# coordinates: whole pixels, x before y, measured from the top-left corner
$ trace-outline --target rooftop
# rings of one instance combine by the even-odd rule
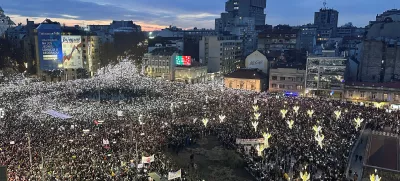
[[[168,56],[174,55],[172,54],[176,53],[181,53],[181,52],[178,48],[174,47],[160,47],[155,49],[150,52],[153,55]]]
[[[398,155],[399,141],[397,137],[388,136],[376,134],[372,134],[369,139],[369,145],[370,145],[367,151],[367,156],[365,164],[368,166],[372,166],[397,171],[399,170],[398,164],[399,166],[399,159]]]
[[[232,78],[249,79],[267,79],[268,77],[269,76],[261,71],[262,70],[256,69],[239,69],[229,74],[226,74],[225,77]]]
[[[385,88],[389,88],[400,89],[400,82],[388,82],[384,83],[368,82],[345,82],[346,86],[353,86],[370,87]]]

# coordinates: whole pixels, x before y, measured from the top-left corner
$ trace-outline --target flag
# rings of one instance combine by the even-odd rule
[[[176,178],[180,178],[181,176],[181,169],[177,170],[179,171],[173,172],[168,172],[168,180],[171,180]]]
[[[94,120],[94,124],[97,125],[99,124],[98,121]]]
[[[10,141],[10,144],[13,145],[15,144],[15,141]]]
[[[149,163],[154,162],[154,155],[153,155],[149,157],[146,157],[142,156],[142,163]]]
[[[109,143],[108,139],[103,139],[103,145],[109,145]]]

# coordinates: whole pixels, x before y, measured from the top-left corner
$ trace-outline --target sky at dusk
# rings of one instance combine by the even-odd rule
[[[16,23],[21,23],[25,24],[27,18],[38,23],[42,21],[46,18],[68,25],[73,25],[108,24],[113,20],[132,20],[137,24],[141,25],[143,30],[148,31],[160,29],[172,25],[186,29],[195,27],[202,28],[214,28],[214,19],[219,17],[220,13],[224,11],[224,7],[226,0],[121,0],[1,0],[0,5],[8,16]],[[314,12],[319,10],[322,6],[323,0],[267,0],[266,16],[266,23],[274,25],[281,24],[300,25],[314,22],[313,21]],[[327,6],[335,9],[339,11],[339,26],[351,21],[355,26],[364,26],[368,24],[368,21],[375,19],[376,14],[380,14],[387,9],[400,8],[400,1],[396,0],[327,0]]]

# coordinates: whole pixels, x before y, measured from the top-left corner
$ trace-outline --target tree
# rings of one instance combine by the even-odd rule
[[[24,60],[23,62],[24,55],[23,57],[23,52],[22,48],[20,48],[12,47],[12,45],[10,41],[6,39],[2,38],[0,38],[0,69],[9,68],[11,68],[15,70],[15,71],[22,72],[26,70],[23,67],[22,68]]]

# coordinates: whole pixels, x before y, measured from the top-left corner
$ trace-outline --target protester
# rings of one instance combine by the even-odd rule
[[[351,151],[363,125],[376,129],[382,129],[389,126],[393,131],[398,131],[397,123],[399,112],[388,112],[376,108],[361,106],[339,101],[277,96],[264,93],[256,93],[238,90],[224,89],[221,81],[192,85],[174,82],[170,82],[144,77],[134,72],[135,68],[130,62],[122,62],[114,66],[107,67],[107,71],[100,70],[95,78],[54,83],[29,81],[25,79],[0,87],[1,107],[4,111],[4,116],[1,121],[0,163],[7,166],[9,177],[11,181],[38,180],[111,180],[131,180],[135,178],[146,179],[147,173],[154,172],[166,176],[171,172],[183,169],[182,177],[188,177],[184,169],[177,166],[165,153],[172,149],[177,155],[185,147],[195,143],[199,139],[207,135],[216,135],[225,147],[238,150],[248,160],[248,166],[255,177],[264,180],[278,180],[278,178],[300,178],[300,172],[308,171],[314,179],[333,180],[344,178]],[[247,155],[243,145],[236,145],[236,139],[262,138],[263,131],[272,135],[269,141],[270,147],[265,149],[260,157],[253,146]],[[315,139],[314,125],[321,126],[324,137],[322,148]],[[65,119],[45,114],[46,110],[54,110],[73,117]],[[141,157],[155,155],[154,163],[141,164]],[[260,120],[255,120],[252,105],[259,105]],[[354,119],[359,117],[365,120],[360,128],[356,129]],[[287,109],[286,119],[281,117],[280,109]],[[336,120],[334,110],[341,110],[341,117]],[[252,126],[253,121],[259,121],[257,132]],[[293,128],[289,129],[287,121],[294,120]],[[227,116],[222,123],[219,118],[220,114]],[[203,117],[210,120],[205,126],[202,121]],[[294,106],[300,107],[297,115],[293,110]],[[307,114],[307,110],[314,110],[312,117]],[[119,110],[123,115],[117,115]]]

